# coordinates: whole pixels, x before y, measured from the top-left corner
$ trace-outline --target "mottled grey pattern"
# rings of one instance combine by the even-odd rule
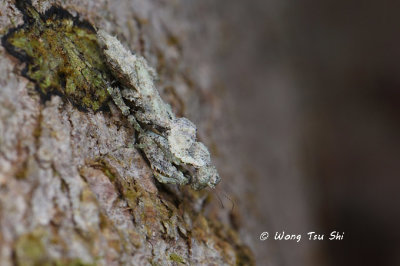
[[[216,169],[212,164],[209,152],[203,143],[196,141],[196,126],[186,118],[177,118],[169,105],[162,100],[153,82],[156,75],[155,70],[150,67],[144,58],[125,49],[121,43],[114,37],[99,29],[98,34],[106,59],[112,72],[121,84],[121,88],[109,86],[108,91],[116,104],[138,132],[139,147],[143,151],[150,163],[158,182],[183,185],[190,184],[196,190],[208,187],[213,188],[221,181]],[[127,106],[133,105],[134,109]]]

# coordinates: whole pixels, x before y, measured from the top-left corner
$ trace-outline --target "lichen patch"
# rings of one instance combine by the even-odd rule
[[[86,110],[90,109],[97,111],[106,106],[109,96],[105,86],[111,82],[111,77],[106,66],[99,46],[94,28],[87,22],[79,19],[60,7],[53,7],[43,14],[39,13],[32,5],[30,1],[17,0],[16,5],[24,16],[24,24],[10,30],[2,39],[2,44],[9,53],[27,64],[21,74],[35,83],[37,88],[44,99],[48,99],[53,93],[61,96],[79,108]]]

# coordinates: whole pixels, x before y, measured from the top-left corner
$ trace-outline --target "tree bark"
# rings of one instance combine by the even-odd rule
[[[251,252],[238,237],[238,226],[234,221],[238,210],[220,207],[212,191],[194,191],[189,188],[163,185],[154,180],[151,169],[139,150],[133,147],[134,130],[123,118],[113,104],[109,103],[110,110],[96,112],[80,110],[62,97],[54,95],[46,101],[41,100],[34,83],[20,75],[24,65],[0,46],[0,265],[167,265],[192,264],[223,265],[245,265],[254,264]],[[158,73],[157,86],[163,98],[170,103],[178,116],[185,115],[198,126],[200,139],[210,147],[218,166],[218,145],[215,134],[223,128],[216,123],[221,117],[221,96],[216,79],[212,74],[212,56],[216,49],[211,38],[213,29],[218,27],[218,22],[211,17],[207,24],[201,22],[205,11],[201,10],[202,4],[183,1],[80,1],[68,0],[61,3],[63,8],[100,28],[116,34],[124,44],[145,57]],[[2,35],[12,28],[23,23],[21,14],[12,1],[0,3],[0,31]],[[59,1],[39,1],[33,3],[39,12],[44,12]],[[196,42],[203,37],[209,38],[207,42]]]

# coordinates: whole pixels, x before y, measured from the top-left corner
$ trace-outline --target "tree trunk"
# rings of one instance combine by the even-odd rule
[[[111,102],[102,111],[82,110],[63,95],[49,95],[43,98],[38,91],[38,85],[21,75],[26,64],[8,53],[2,45],[0,52],[0,257],[1,265],[162,265],[197,264],[220,265],[244,265],[254,264],[251,252],[238,237],[237,208],[221,207],[212,190],[193,191],[189,188],[160,184],[154,180],[151,169],[139,150],[133,147],[135,132]],[[128,47],[145,57],[158,73],[157,86],[164,100],[169,102],[178,116],[186,116],[197,125],[199,138],[209,147],[217,166],[222,165],[217,133],[223,131],[225,125],[217,123],[222,120],[221,103],[222,94],[213,70],[212,56],[216,49],[212,38],[219,26],[218,20],[210,16],[206,23],[202,20],[207,10],[202,10],[202,4],[189,1],[104,1],[100,0],[84,1],[62,0],[61,7],[98,28],[114,33]],[[0,3],[0,31],[2,35],[23,23],[22,14],[12,1]],[[33,6],[42,14],[58,1],[36,1]]]

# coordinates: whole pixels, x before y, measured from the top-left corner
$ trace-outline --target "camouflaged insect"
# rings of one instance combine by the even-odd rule
[[[108,86],[107,90],[122,113],[135,128],[138,133],[138,147],[142,150],[150,163],[156,178],[159,182],[164,183],[184,185],[189,184],[197,190],[207,187],[213,188],[221,181],[216,169],[212,164],[209,152],[203,143],[196,141],[196,126],[186,118],[177,118],[172,111],[171,107],[162,100],[153,82],[156,75],[155,70],[148,66],[147,62],[144,58],[125,49],[117,39],[100,29],[97,34],[107,62],[113,74],[120,84],[120,87]]]

